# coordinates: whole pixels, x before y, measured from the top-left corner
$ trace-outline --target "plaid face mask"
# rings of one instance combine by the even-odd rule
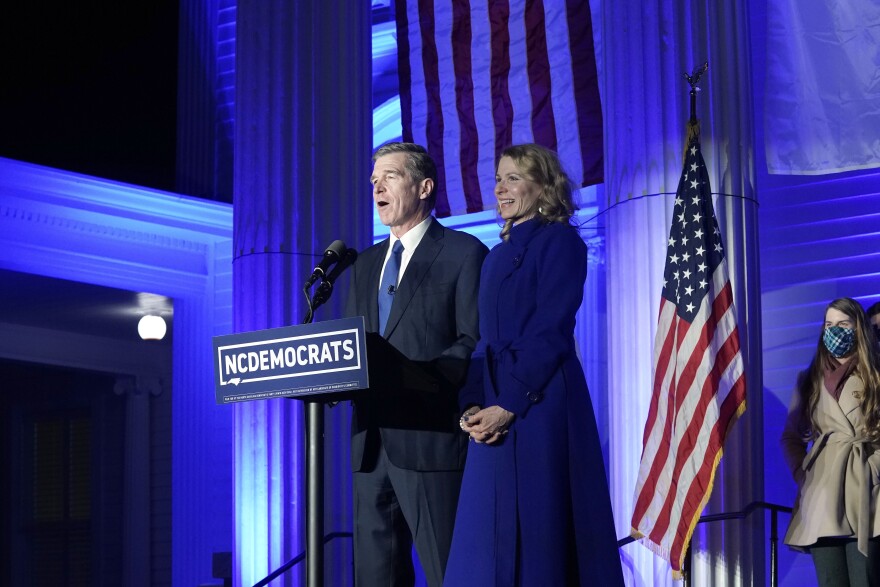
[[[851,328],[846,328],[838,326],[832,326],[824,330],[823,337],[823,342],[829,352],[836,358],[840,358],[848,354],[852,349],[854,345],[854,330]]]

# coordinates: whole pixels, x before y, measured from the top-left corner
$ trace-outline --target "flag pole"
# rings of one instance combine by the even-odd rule
[[[680,581],[689,569],[684,557],[703,510],[709,500],[723,450],[723,444],[732,424],[745,411],[746,381],[733,301],[733,289],[728,274],[721,233],[714,210],[710,177],[701,152],[695,103],[698,79],[709,68],[705,64],[686,77],[691,85],[692,119],[688,124],[689,137],[671,220],[653,355],[651,397],[643,438],[643,449],[635,491],[631,527],[633,536],[672,565],[673,578]]]
[[[684,76],[691,88],[689,93],[690,95],[690,115],[687,126],[687,133],[685,145],[685,152],[694,138],[698,137],[700,133],[699,122],[696,113],[696,98],[697,92],[701,91],[699,86],[700,78],[708,71],[708,62],[704,62],[702,65],[695,67],[693,71],[690,75],[685,72]]]
[[[696,93],[701,90],[698,86],[701,77],[708,69],[708,62],[704,62],[703,64],[694,68],[693,72],[689,76],[686,72],[684,75],[691,87],[690,94],[690,123],[697,123],[696,110]]]
[[[685,145],[685,157],[693,139],[699,137],[700,132],[699,121],[696,114],[696,96],[700,89],[699,85],[700,79],[708,70],[708,62],[704,62],[702,65],[695,67],[690,75],[686,73],[684,75],[690,86],[690,114],[687,126],[687,133]],[[690,587],[691,583],[691,573],[692,557],[691,542],[689,541],[686,549],[682,571],[683,587]]]

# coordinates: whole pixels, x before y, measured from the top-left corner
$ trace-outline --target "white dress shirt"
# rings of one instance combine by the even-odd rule
[[[389,236],[390,237],[388,249],[383,264],[382,274],[380,274],[379,283],[381,284],[387,262],[391,255],[394,244],[397,240],[400,240],[404,248],[401,257],[401,265],[397,281],[398,285],[402,280],[404,274],[412,255],[426,233],[433,216],[429,215],[426,219],[408,231],[399,239],[392,232]]]

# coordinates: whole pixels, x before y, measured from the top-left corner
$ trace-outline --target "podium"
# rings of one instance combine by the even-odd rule
[[[363,316],[213,337],[216,403],[224,404],[284,397],[303,400],[305,404],[306,432],[306,583],[310,587],[323,586],[324,485],[324,405],[352,399],[359,393],[381,393],[382,389],[406,390],[410,392],[435,393],[442,389],[441,379],[428,365],[410,360],[378,334],[365,332]],[[286,570],[286,565],[269,576],[276,577]]]

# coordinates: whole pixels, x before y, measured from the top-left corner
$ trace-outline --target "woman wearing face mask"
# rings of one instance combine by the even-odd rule
[[[880,372],[864,310],[859,303],[849,298],[839,298],[830,303],[826,309],[824,324],[813,359],[808,369],[800,374],[781,439],[784,455],[799,488],[798,498],[785,541],[790,546],[809,551],[814,561],[820,587],[880,585],[880,518],[877,508],[880,486],[880,397]]]

